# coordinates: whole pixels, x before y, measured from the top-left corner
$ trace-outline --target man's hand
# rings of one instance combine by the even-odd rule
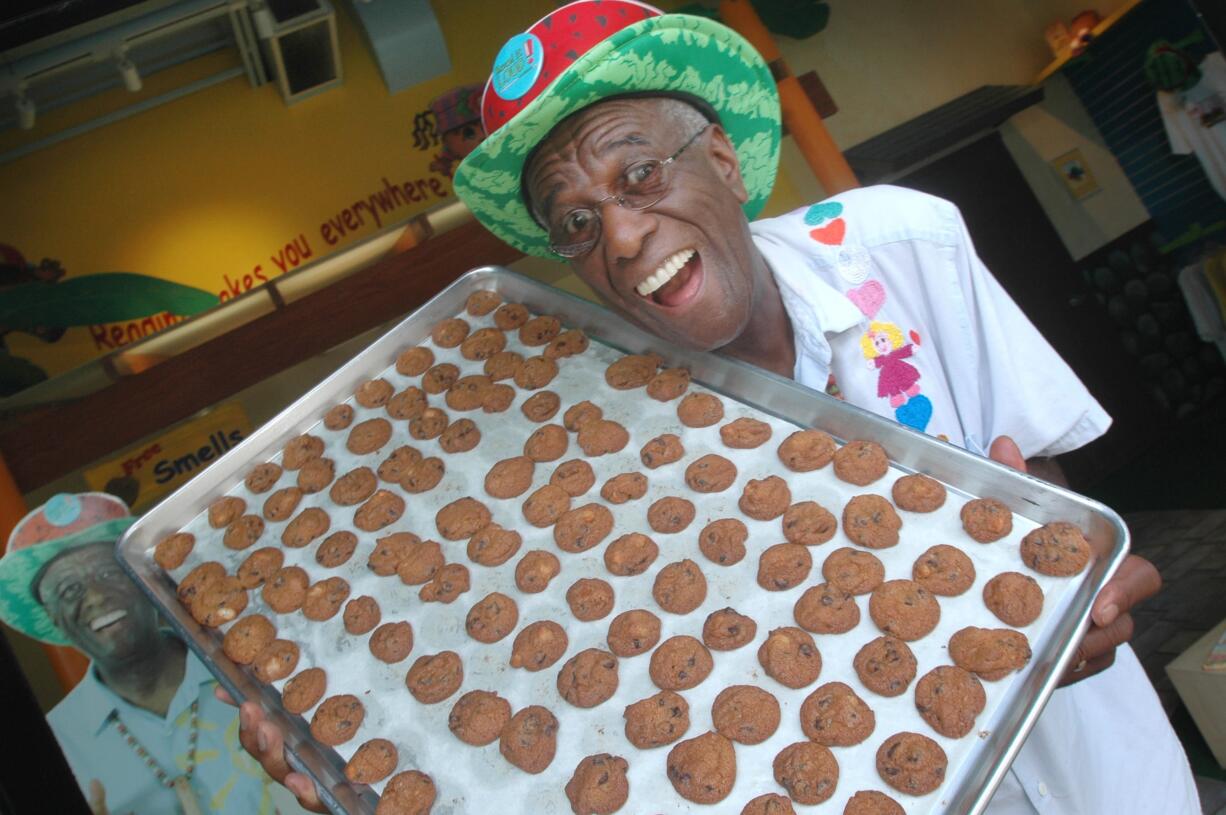
[[[89,806],[91,815],[109,815],[106,802],[105,789],[100,780],[96,779],[92,779],[89,788]]]
[[[320,802],[313,783],[305,774],[292,771],[285,758],[283,735],[273,723],[265,720],[263,712],[257,704],[249,701],[242,704],[239,709],[240,721],[239,739],[244,749],[260,763],[269,776],[284,786],[296,796],[301,806],[310,811],[320,813],[328,812],[327,808]],[[217,686],[214,693],[220,701],[233,706],[235,702],[224,688]]]
[[[1091,626],[1079,645],[1069,668],[1061,679],[1061,686],[1072,684],[1102,671],[1114,664],[1116,647],[1129,641],[1135,629],[1130,612],[1133,607],[1156,594],[1161,589],[1161,578],[1156,568],[1148,560],[1129,554],[1095,599],[1091,611]],[[990,458],[1024,472],[1029,469],[1015,442],[1006,435],[994,440],[989,449]]]

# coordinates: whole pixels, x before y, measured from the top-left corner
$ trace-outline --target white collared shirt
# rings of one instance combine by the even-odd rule
[[[1105,433],[1111,419],[978,259],[958,209],[947,201],[907,189],[883,186],[853,190],[802,210],[751,224],[752,237],[774,274],[792,324],[796,349],[795,380],[812,388],[834,393],[851,403],[982,454],[997,436],[1011,435],[1026,458],[1074,450]],[[990,815],[1103,815],[1200,812],[1196,789],[1182,749],[1133,651],[1123,646],[1112,669],[1055,692],[990,805]]]

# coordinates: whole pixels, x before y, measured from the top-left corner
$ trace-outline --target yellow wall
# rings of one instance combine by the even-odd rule
[[[0,241],[16,246],[28,259],[59,258],[70,276],[115,270],[148,274],[222,293],[282,273],[283,249],[293,241],[314,260],[381,229],[363,207],[364,224],[330,246],[321,234],[321,225],[383,188],[385,178],[396,184],[425,179],[421,202],[408,202],[383,215],[383,227],[427,209],[451,192],[448,179],[427,169],[435,150],[420,152],[412,147],[412,119],[434,96],[464,82],[484,81],[493,54],[506,36],[508,20],[531,19],[552,8],[548,1],[518,2],[515,15],[494,15],[478,0],[454,0],[433,4],[450,51],[453,73],[390,97],[362,36],[339,2],[337,15],[345,85],[286,108],[273,84],[252,89],[245,78],[237,78],[37,152],[0,168]],[[40,117],[33,132],[4,134],[0,151],[51,132],[238,62],[235,54],[216,54],[149,78],[138,97],[121,90]],[[52,347],[22,335],[10,335],[9,348],[58,373],[105,351],[86,329],[74,329]]]
[[[433,3],[453,61],[453,73],[390,97],[364,42],[341,2],[337,14],[345,85],[286,108],[273,84],[254,89],[241,77],[0,166],[0,242],[13,244],[29,259],[57,257],[72,276],[113,270],[145,273],[223,293],[280,273],[280,254],[290,242],[309,249],[311,261],[381,229],[370,220],[331,246],[322,239],[320,226],[391,182],[427,179],[426,198],[383,214],[383,229],[437,203],[436,191],[450,192],[445,179],[427,170],[434,151],[418,152],[411,147],[412,118],[437,94],[461,82],[484,80],[491,56],[508,35],[554,7],[548,0],[515,0],[493,15],[480,0],[450,0]],[[1026,83],[1049,59],[1042,28],[1055,17],[1069,18],[1084,5],[1082,0],[984,0],[934,4],[900,0],[834,3],[828,30],[805,41],[777,38],[795,74],[816,69],[841,108],[828,124],[839,146],[849,147],[985,83]],[[1047,116],[1033,113],[1006,135],[1062,234],[1076,255],[1100,244],[1138,216],[1135,196],[1107,153],[1085,129],[1068,125],[1078,105],[1064,93],[1059,110]],[[121,89],[41,116],[34,131],[0,133],[0,151],[235,64],[236,54],[216,54],[147,78],[145,89],[136,97]],[[1085,205],[1059,199],[1060,189],[1043,183],[1044,158],[1088,145],[1087,158],[1111,187]],[[24,335],[9,335],[9,348],[57,374],[109,349],[86,329],[75,329],[50,347]],[[779,183],[765,214],[776,214],[824,196],[790,140],[785,140]],[[533,261],[525,269],[573,291],[586,291],[563,267]]]

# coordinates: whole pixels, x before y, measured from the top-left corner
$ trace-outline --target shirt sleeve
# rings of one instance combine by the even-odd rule
[[[967,435],[975,434],[967,446],[987,449],[995,438],[1007,434],[1017,443],[1024,457],[1051,456],[1077,449],[1105,433],[1112,420],[1057,352],[1053,349],[977,256],[960,213],[950,204],[958,238],[954,246],[953,259],[959,283],[954,291],[960,292],[973,367],[968,382],[953,383],[960,418]],[[967,415],[966,406],[978,406],[977,415]],[[965,392],[974,387],[975,394]]]
[[[1178,155],[1186,155],[1192,153],[1192,147],[1183,132],[1183,120],[1184,114],[1179,98],[1169,92],[1159,91],[1156,98],[1160,114],[1172,153]]]

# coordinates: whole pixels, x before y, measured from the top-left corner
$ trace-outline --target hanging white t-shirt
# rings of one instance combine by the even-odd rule
[[[1226,199],[1226,61],[1221,52],[1213,52],[1205,57],[1199,67],[1202,75],[1196,85],[1183,92],[1158,91],[1158,105],[1173,153],[1181,155],[1195,154],[1211,184],[1222,197]]]
[[[958,209],[949,202],[907,189],[883,186],[850,191],[806,209],[750,224],[754,240],[774,274],[793,328],[796,348],[795,380],[812,388],[836,393],[850,403],[981,453],[1000,435],[1012,436],[1026,458],[1074,450],[1104,433],[1111,421],[1068,366],[1047,343],[977,257]],[[989,815],[1111,815],[1200,812],[1196,790],[1183,750],[1133,651],[1123,645],[1112,668],[1054,693],[991,803]]]

